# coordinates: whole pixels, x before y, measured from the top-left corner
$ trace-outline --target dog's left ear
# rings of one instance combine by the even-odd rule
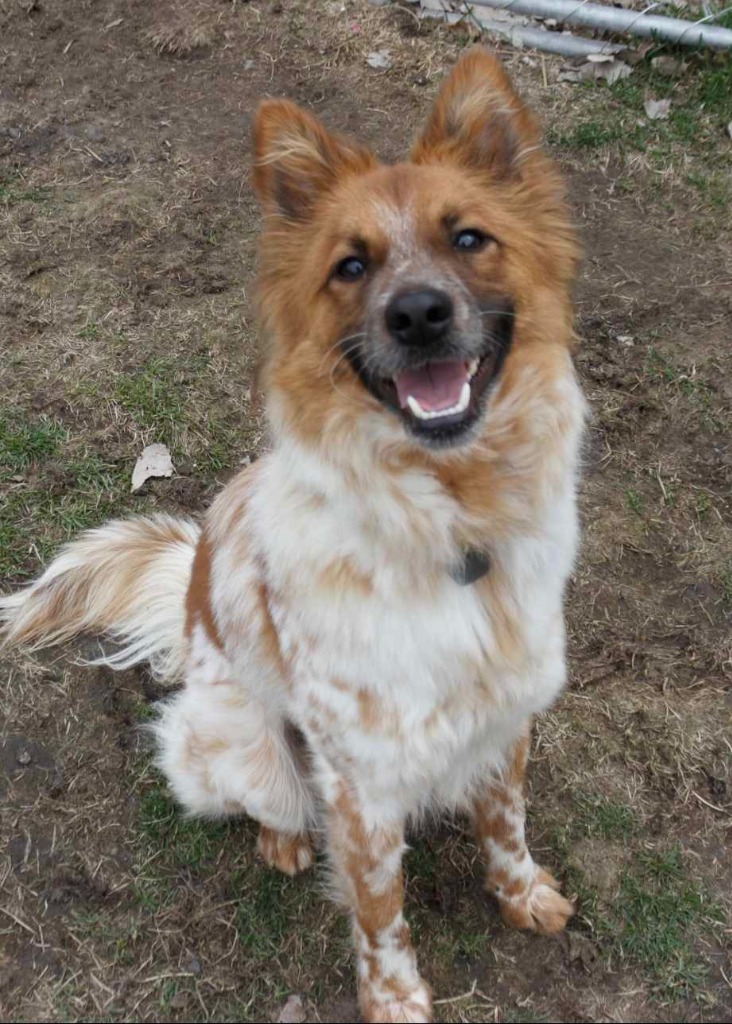
[[[475,46],[461,58],[442,86],[423,132],[414,143],[410,158],[417,163],[454,162],[489,174],[495,179],[520,178],[525,171],[527,158],[540,147],[540,135],[534,119],[516,93],[500,61],[481,46]]]
[[[286,100],[266,100],[258,107],[254,128],[254,186],[266,213],[278,215],[292,221],[307,219],[320,199],[330,191],[336,181],[345,174],[365,170],[376,161],[367,150],[328,132],[320,122],[305,110]]]

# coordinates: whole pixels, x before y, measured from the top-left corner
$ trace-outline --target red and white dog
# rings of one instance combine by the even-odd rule
[[[143,660],[185,685],[165,703],[157,728],[161,765],[185,810],[200,815],[250,815],[261,824],[259,851],[269,863],[291,874],[311,865],[313,836],[321,831],[353,921],[361,1012],[367,1022],[431,1021],[431,991],[420,976],[403,914],[402,859],[406,822],[430,807],[464,808],[472,817],[487,863],[487,885],[508,924],[550,933],[562,929],[573,910],[550,876],[535,864],[525,845],[523,791],[531,718],[554,701],[565,680],[563,593],[577,543],[575,489],[584,404],[571,362],[572,316],[569,293],[577,255],[557,173],[540,147],[537,128],[494,57],[477,48],[464,56],[446,82],[407,163],[383,166],[364,148],[328,133],[312,116],[287,101],[264,101],[256,117],[254,181],[264,212],[259,296],[269,347],[265,381],[272,450],[228,484],[199,526],[165,517],[111,523],[72,542],[33,585],[1,601],[5,640],[33,647],[98,630],[122,644],[106,662],[121,668]]]

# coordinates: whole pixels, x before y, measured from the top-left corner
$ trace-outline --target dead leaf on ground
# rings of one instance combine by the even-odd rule
[[[392,67],[392,61],[390,51],[386,50],[370,52],[367,58],[367,64],[374,69],[386,70]]]
[[[651,59],[651,65],[654,70],[665,77],[672,78],[679,77],[683,71],[685,67],[683,60],[669,55],[661,55]]]
[[[131,488],[132,492],[138,491],[149,478],[169,477],[173,476],[174,468],[170,452],[166,445],[157,443],[146,447],[137,461],[133,471]]]
[[[277,1019],[277,1024],[304,1024],[307,1020],[307,1015],[301,997],[297,995],[290,996]]]
[[[611,85],[631,75],[633,69],[626,63],[610,55],[602,54],[591,54],[587,61],[578,67],[567,66],[559,72],[559,81],[576,82],[582,82],[596,80],[605,80]]]
[[[667,99],[661,100],[647,99],[644,104],[646,114],[650,120],[666,120],[669,118],[671,106],[671,100]]]

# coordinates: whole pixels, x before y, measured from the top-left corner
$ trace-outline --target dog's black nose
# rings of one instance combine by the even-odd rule
[[[439,289],[425,288],[417,290],[401,292],[392,297],[387,306],[385,314],[386,325],[392,337],[401,344],[408,346],[426,346],[440,339],[450,327],[453,313],[453,304],[449,295]]]

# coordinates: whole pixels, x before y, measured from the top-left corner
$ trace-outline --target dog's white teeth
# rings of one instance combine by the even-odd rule
[[[477,371],[479,366],[479,358],[475,358],[470,361],[467,367],[467,370],[469,377],[473,377]]]
[[[419,419],[427,419],[430,417],[430,413],[422,409],[418,401],[410,394],[407,399],[407,404],[412,414]]]
[[[469,404],[471,396],[471,388],[469,382],[466,380],[462,386],[460,397],[457,403],[452,407],[435,411],[427,410],[423,409],[418,400],[410,394],[407,399],[407,405],[412,415],[421,420],[429,420],[463,413],[467,408]]]

